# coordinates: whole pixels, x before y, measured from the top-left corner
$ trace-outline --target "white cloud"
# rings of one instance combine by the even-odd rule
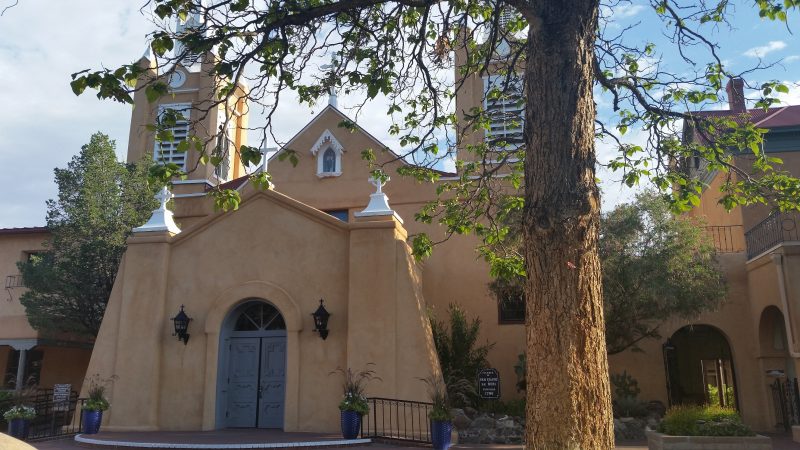
[[[784,62],[789,63],[794,62],[800,60],[800,55],[791,55],[783,59]]]
[[[627,4],[623,3],[612,9],[613,18],[618,19],[624,19],[633,17],[637,15],[644,10],[644,6],[639,4]]]
[[[772,52],[786,48],[787,44],[783,41],[771,41],[763,46],[755,47],[751,48],[743,53],[744,56],[756,58],[763,58],[768,54]]]

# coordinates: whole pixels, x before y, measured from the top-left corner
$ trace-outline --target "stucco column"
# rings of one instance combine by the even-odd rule
[[[173,339],[169,332],[171,325],[169,311],[165,311],[165,294],[168,283],[179,281],[170,279],[169,262],[171,233],[166,232],[154,233],[138,233],[129,238],[124,272],[117,275],[125,280],[122,290],[120,309],[120,319],[116,348],[117,356],[113,375],[118,377],[113,386],[114,410],[108,428],[120,430],[158,430],[159,416],[161,365],[163,347],[166,339]]]
[[[347,364],[350,369],[359,370],[366,368],[367,364],[373,363],[372,368],[383,381],[370,384],[370,392],[380,392],[381,396],[396,398],[396,351],[397,333],[403,331],[397,329],[396,281],[397,273],[396,253],[398,229],[404,231],[398,221],[392,216],[357,218],[350,236],[349,296],[347,311],[348,334],[347,339]]]
[[[24,379],[25,373],[25,368],[27,360],[27,349],[20,349],[19,352],[18,362],[18,366],[16,376],[15,390],[20,391],[26,383],[26,380]]]

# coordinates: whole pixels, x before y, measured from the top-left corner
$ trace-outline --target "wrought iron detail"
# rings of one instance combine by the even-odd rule
[[[787,213],[775,212],[763,220],[745,233],[748,260],[783,242],[796,241],[800,240],[800,232],[798,229],[798,218],[800,218],[797,213]]]
[[[432,408],[431,403],[381,398],[367,398],[370,409],[369,413],[362,418],[361,431],[362,438],[372,438],[410,442],[431,443],[431,435],[429,415]]]
[[[776,420],[775,428],[790,431],[792,425],[800,425],[800,392],[798,389],[798,382],[797,378],[791,378],[789,379],[777,379],[771,384],[771,388]]]
[[[712,241],[715,248],[718,253],[733,253],[740,252],[745,250],[742,227],[741,225],[732,225],[728,226],[706,226],[705,229],[708,238]]]
[[[24,287],[24,284],[22,275],[7,275],[5,282],[5,289],[10,289],[15,288]]]
[[[36,417],[31,420],[27,441],[36,441],[71,436],[81,432],[82,424],[81,408],[86,399],[78,398],[77,391],[72,391],[68,399],[64,401],[54,402],[53,389],[41,389],[24,400],[24,404],[32,406],[36,412]],[[13,399],[0,402],[0,410],[8,410],[13,404]]]

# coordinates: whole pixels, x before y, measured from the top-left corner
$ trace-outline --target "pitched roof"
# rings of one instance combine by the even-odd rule
[[[414,164],[407,162],[402,155],[396,152],[382,142],[353,120],[343,112],[336,107],[329,104],[300,130],[286,142],[287,143],[276,152],[271,155],[268,162],[272,162],[284,149],[322,116],[326,110],[330,109],[341,116],[348,121],[354,124],[357,129],[377,144],[383,150],[387,151],[397,160],[406,165],[413,166]],[[429,169],[442,176],[456,176],[458,173],[445,171],[434,169]]]
[[[770,108],[766,110],[759,108],[749,109],[741,113],[736,113],[729,110],[697,111],[692,114],[700,117],[719,118],[729,117],[738,123],[752,122],[755,125],[762,128],[775,128],[795,126],[800,126],[800,105],[785,106]]]

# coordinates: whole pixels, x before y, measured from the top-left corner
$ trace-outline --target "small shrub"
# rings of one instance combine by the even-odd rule
[[[367,383],[373,380],[381,380],[370,367],[374,363],[369,363],[365,369],[358,371],[354,371],[350,368],[346,369],[339,368],[329,374],[339,373],[344,376],[344,381],[342,385],[343,393],[343,398],[339,405],[340,411],[353,411],[362,416],[369,412],[369,406],[364,393]]]
[[[481,412],[490,413],[515,417],[525,417],[526,402],[525,398],[519,398],[506,401],[498,400],[493,400],[485,402],[480,409]]]
[[[615,417],[643,417],[648,414],[647,403],[631,397],[624,397],[626,398],[615,399],[613,402],[613,412]]]
[[[494,344],[487,343],[479,344],[481,320],[477,317],[469,319],[466,312],[459,306],[455,304],[449,304],[447,322],[435,319],[431,313],[430,321],[435,346],[439,359],[443,378],[445,382],[450,402],[456,407],[475,406],[480,402],[477,386],[477,374],[479,370],[490,366],[486,357]]]
[[[448,396],[448,388],[441,378],[431,374],[429,377],[419,379],[427,385],[429,399],[432,405],[429,415],[430,420],[435,421],[448,421],[452,420],[451,407]]]
[[[612,383],[614,398],[617,399],[631,398],[636,399],[641,391],[636,380],[625,371],[620,374],[612,374],[610,377],[610,382]]]
[[[110,404],[105,394],[106,394],[107,386],[114,381],[118,377],[114,376],[107,378],[100,377],[100,374],[95,374],[85,380],[89,381],[88,394],[88,398],[81,409],[92,411],[104,411],[110,408]]]
[[[667,435],[684,436],[754,436],[753,431],[742,422],[738,412],[733,409],[710,405],[701,406],[691,405],[682,405],[671,407],[658,427],[658,431]]]
[[[30,406],[22,405],[17,405],[19,406],[14,406],[4,413],[3,416],[6,421],[10,421],[16,419],[25,419],[30,420],[36,418],[36,413],[34,408]]]

